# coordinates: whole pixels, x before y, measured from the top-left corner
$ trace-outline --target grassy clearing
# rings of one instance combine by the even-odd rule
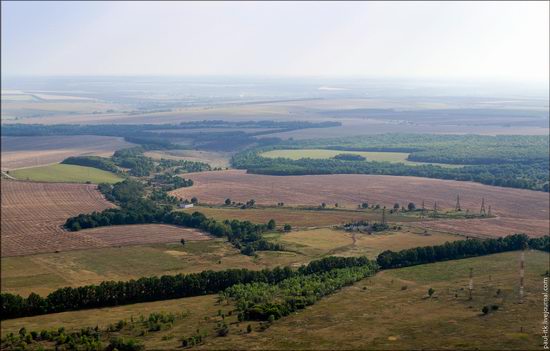
[[[517,305],[518,280],[518,252],[506,253],[476,258],[425,265],[383,272],[372,278],[366,279],[331,296],[304,311],[276,321],[268,330],[244,335],[232,334],[225,338],[211,338],[201,349],[360,349],[393,350],[428,349],[528,350],[541,349],[540,322],[542,315],[542,275],[548,268],[548,254],[535,251],[526,254],[526,303]],[[468,273],[472,267],[475,275],[473,301],[467,300]],[[497,304],[499,309],[484,316],[480,313],[483,306]],[[432,298],[427,298],[427,291],[430,287],[436,290]]]
[[[238,322],[232,304],[217,304],[215,295],[188,298],[82,311],[69,312],[4,321],[2,325],[2,335],[17,331],[24,326],[29,330],[51,329],[63,326],[69,331],[96,325],[103,328],[122,319],[128,320],[154,312],[187,312],[187,317],[176,321],[171,328],[138,336],[139,330],[124,330],[120,335],[133,335],[148,349],[176,349],[180,344],[180,338],[194,335],[197,329],[208,334],[205,343],[195,347],[201,349],[347,349],[402,350],[416,349],[517,350],[541,349],[540,327],[542,299],[542,275],[548,268],[548,254],[536,251],[526,253],[526,294],[525,303],[517,305],[518,267],[519,252],[512,252],[461,260],[438,263],[385,271],[341,291],[300,312],[276,321],[264,332],[256,322]],[[219,309],[225,316],[225,321],[230,328],[227,337],[216,337],[216,324],[223,319],[218,314]],[[467,297],[469,267],[474,269],[474,289],[473,300],[469,301]],[[499,305],[498,310],[482,316],[481,307],[494,304]],[[427,295],[429,287],[436,291],[430,299]],[[246,333],[247,324],[252,325],[252,333]]]
[[[436,232],[426,234],[421,230],[405,227],[401,230],[384,232],[371,235],[367,234],[346,232],[345,231],[326,228],[310,230],[295,231],[287,234],[283,234],[277,237],[270,239],[282,243],[288,249],[306,256],[316,258],[328,255],[352,256],[365,255],[373,259],[381,252],[385,250],[390,250],[397,251],[408,248],[431,245],[438,245],[450,241],[460,240],[464,238],[460,236]]]
[[[166,159],[195,161],[207,163],[211,165],[211,167],[217,167],[226,168],[231,166],[229,161],[231,157],[231,153],[215,152],[192,150],[166,150],[164,151],[151,151],[145,152],[145,156],[155,159],[159,160],[163,158]]]
[[[94,168],[74,165],[57,164],[47,166],[28,168],[10,171],[10,175],[20,180],[27,180],[45,182],[62,182],[83,183],[90,182],[95,184],[102,183],[116,183],[122,181],[122,178],[110,172]]]
[[[77,286],[96,283],[107,280],[126,280],[155,275],[197,272],[210,269],[217,270],[239,267],[253,269],[265,268],[262,264],[255,264],[252,258],[241,254],[229,244],[219,239],[204,241],[188,241],[184,247],[180,244],[161,244],[145,246],[116,247],[14,257],[5,257],[1,259],[2,291],[21,294],[26,296],[31,292],[46,294],[58,288],[66,286]],[[261,262],[267,266],[271,262]]]
[[[210,217],[220,220],[231,219],[248,220],[254,223],[265,223],[271,219],[275,220],[278,226],[282,226],[286,223],[290,224],[294,227],[305,228],[338,225],[352,221],[363,220],[381,221],[382,210],[324,209],[326,210],[307,209],[296,207],[260,207],[243,209],[232,207],[214,207],[200,206],[190,209],[182,210],[189,212],[199,211]],[[393,222],[398,222],[419,221],[418,214],[415,218],[414,214],[391,214],[387,210],[387,220]]]
[[[378,152],[331,150],[329,149],[282,149],[280,150],[272,150],[261,154],[260,156],[271,158],[279,158],[277,157],[289,158],[293,160],[297,160],[302,158],[323,159],[332,158],[339,154],[353,154],[360,155],[366,158],[367,161],[385,162],[396,163],[403,163],[409,165],[416,165],[429,164],[427,163],[407,161],[409,153],[395,152]],[[432,163],[432,164],[451,168],[461,167],[463,166],[440,163]]]
[[[196,329],[207,323],[204,319],[205,315],[214,317],[217,313],[216,296],[212,295],[203,296],[187,298],[129,305],[124,306],[72,312],[66,312],[6,321],[2,321],[2,337],[11,332],[16,333],[23,325],[29,330],[55,329],[63,325],[68,330],[77,330],[83,327],[95,327],[106,328],[109,324],[113,324],[122,319],[130,320],[133,316],[136,320],[141,315],[146,316],[151,313],[164,311],[173,313],[188,312],[188,317],[181,321],[170,330],[145,337],[152,344],[160,348],[163,343],[161,338],[167,334],[178,335],[170,340],[164,348],[173,349],[179,346],[178,338],[187,334],[191,335]]]
[[[266,234],[266,239],[284,244],[288,251],[280,252],[258,252],[257,258],[242,255],[233,246],[221,239],[202,241],[187,241],[184,247],[180,244],[158,244],[122,247],[114,247],[1,258],[1,291],[20,294],[26,297],[31,291],[44,295],[60,287],[96,284],[106,280],[125,280],[134,279],[144,276],[197,272],[210,269],[217,270],[232,268],[260,269],[277,266],[297,266],[327,255],[367,255],[373,259],[379,252],[388,249],[396,250],[425,245],[434,245],[449,241],[461,239],[461,237],[434,232],[430,236],[423,235],[421,231],[406,228],[401,231],[373,235],[355,233],[355,245],[352,233],[326,228],[320,228],[282,233],[277,232]]]

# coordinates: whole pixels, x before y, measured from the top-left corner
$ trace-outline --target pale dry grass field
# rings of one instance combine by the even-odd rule
[[[217,303],[217,295],[210,295],[106,308],[60,313],[2,321],[2,337],[11,332],[17,333],[22,326],[29,331],[64,327],[69,331],[98,326],[103,329],[120,320],[132,321],[154,312],[186,312],[186,317],[178,320],[169,328],[139,336],[139,331],[125,331],[125,336],[131,334],[148,349],[172,350],[180,347],[180,339],[194,335],[197,329],[208,334],[203,344],[194,347],[198,349],[309,350],[418,350],[422,349],[481,350],[538,350],[543,346],[540,331],[542,296],[542,275],[548,268],[548,253],[530,251],[526,253],[525,302],[518,305],[518,251],[467,259],[457,260],[384,271],[324,298],[314,305],[276,321],[265,330],[261,329],[258,322],[238,322],[234,304]],[[222,320],[218,312],[223,313],[230,332],[226,337],[217,337],[216,332],[217,324]],[[473,300],[468,300],[468,276],[470,267],[474,272]],[[484,316],[481,312],[482,306],[498,305],[498,309]],[[431,287],[436,291],[431,298],[426,293]],[[246,333],[247,324],[251,326],[252,332]]]
[[[151,151],[145,152],[145,156],[147,156],[158,160],[162,159],[181,160],[186,160],[191,161],[202,162],[206,163],[215,168],[219,167],[224,168],[229,167],[229,161],[231,157],[231,153],[217,152],[193,150],[167,150],[165,151]]]

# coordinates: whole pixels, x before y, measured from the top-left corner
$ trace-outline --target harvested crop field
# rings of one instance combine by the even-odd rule
[[[189,240],[209,240],[211,237],[197,230],[193,229],[160,224],[145,224],[143,225],[124,225],[118,226],[100,227],[81,231],[74,234],[90,236],[104,243],[104,246],[123,246],[141,244],[145,244],[166,243],[177,242],[182,239]]]
[[[25,137],[17,137],[3,136],[1,140],[2,151],[1,170],[13,169],[46,165],[59,162],[70,156],[89,155],[110,156],[116,150],[130,147],[135,145],[125,142],[122,138],[116,137],[94,136],[88,135],[77,136],[47,136]]]
[[[263,208],[259,207],[254,208],[242,209],[234,207],[212,207],[198,206],[193,208],[180,210],[190,213],[198,211],[217,220],[236,219],[243,220],[247,220],[257,224],[266,223],[271,219],[275,220],[278,227],[282,227],[285,224],[290,224],[294,228],[305,228],[331,226],[361,220],[371,220],[378,221],[382,218],[380,211],[376,212],[370,211],[331,209],[320,210],[285,207],[280,208],[274,207]],[[405,222],[418,221],[418,218],[400,216],[387,213],[387,219],[392,222]]]
[[[2,257],[25,255],[39,253],[115,246],[178,241],[182,238],[190,240],[200,240],[208,237],[195,231],[187,229],[161,225],[144,225],[112,227],[107,227],[77,232],[66,232],[61,227],[67,218],[82,213],[86,213],[103,210],[114,206],[103,198],[94,185],[22,182],[4,180],[2,184],[2,201],[1,236],[2,242],[1,253]]]
[[[27,180],[43,182],[59,182],[82,183],[94,183],[92,184],[107,183],[113,184],[123,180],[124,179],[111,172],[105,171],[97,168],[66,164],[54,164],[52,165],[27,168],[11,171],[10,175],[15,178],[21,180]]]
[[[371,204],[377,203],[386,206],[392,206],[396,202],[406,206],[407,202],[413,202],[418,206],[424,201],[427,209],[431,209],[436,201],[438,208],[454,208],[457,194],[459,195],[462,209],[475,213],[479,213],[482,198],[485,198],[486,209],[490,204],[492,213],[498,218],[480,220],[479,231],[470,226],[471,220],[461,220],[445,221],[451,225],[450,232],[496,236],[506,235],[519,231],[536,236],[549,234],[549,198],[547,193],[527,190],[489,186],[476,183],[413,177],[369,175],[343,175],[275,176],[248,174],[240,169],[228,171],[206,172],[185,174],[195,182],[194,187],[177,189],[171,193],[183,198],[197,197],[200,203],[222,204],[226,198],[239,202],[245,202],[253,198],[258,204],[273,205],[281,201],[288,205],[317,205],[323,202],[354,208],[363,201],[367,201]],[[528,227],[519,222],[529,223]],[[509,225],[518,222],[513,228]]]

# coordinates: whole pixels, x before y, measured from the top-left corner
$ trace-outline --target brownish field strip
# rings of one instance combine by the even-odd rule
[[[239,202],[245,202],[253,198],[258,204],[273,205],[281,201],[288,205],[317,205],[324,201],[330,205],[338,203],[352,209],[363,201],[392,207],[395,202],[405,205],[409,202],[414,202],[418,206],[424,201],[429,210],[436,201],[439,208],[453,208],[458,194],[463,209],[478,213],[483,197],[487,207],[491,205],[492,213],[499,217],[487,220],[462,220],[426,222],[431,228],[472,235],[499,236],[520,232],[536,236],[549,234],[549,197],[547,193],[518,189],[489,186],[477,183],[412,177],[368,175],[322,175],[300,176],[272,176],[249,174],[239,170],[231,170],[185,174],[195,182],[193,187],[176,189],[173,194],[183,198],[197,197],[203,203],[221,204],[227,198]]]
[[[140,244],[151,244],[177,242],[183,239],[191,241],[202,240],[209,240],[211,237],[195,229],[183,228],[174,226],[158,224],[148,224],[144,225],[131,225],[103,227],[86,230],[80,232],[78,234],[90,236],[105,243],[105,246],[124,246]]]
[[[112,246],[143,244],[165,242],[176,242],[183,238],[187,240],[203,240],[209,237],[193,230],[162,225],[155,225],[115,226],[75,232],[66,232],[61,227],[67,218],[82,213],[89,213],[93,211],[98,211],[115,206],[103,198],[94,185],[24,182],[3,180],[1,184],[1,208],[2,212],[1,221],[1,257],[15,256],[39,253],[105,247]]]
[[[253,208],[243,209],[232,207],[209,207],[199,206],[193,208],[181,210],[190,213],[197,211],[218,220],[229,220],[233,219],[246,220],[256,223],[267,223],[270,219],[274,219],[278,226],[288,223],[294,228],[301,228],[322,227],[338,225],[352,221],[367,220],[379,221],[381,218],[381,213],[347,210],[308,210],[288,207],[278,208]],[[387,214],[387,220],[394,222],[408,222],[417,221],[420,219],[412,217],[398,216]]]
[[[1,166],[2,170],[30,167],[50,164],[59,162],[70,156],[91,155],[110,156],[116,150],[133,146],[134,144],[125,142],[122,138],[113,137],[84,135],[82,136],[49,136],[27,137],[2,137],[2,155]]]

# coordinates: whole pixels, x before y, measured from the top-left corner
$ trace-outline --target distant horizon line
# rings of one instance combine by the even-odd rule
[[[550,88],[550,78],[544,78],[539,80],[529,79],[523,79],[507,77],[473,77],[409,76],[355,75],[296,75],[254,74],[7,74],[3,73],[1,80],[24,78],[126,78],[138,78],[142,77],[151,78],[221,78],[244,79],[302,79],[306,80],[325,79],[367,80],[409,81],[431,81],[448,82],[452,81],[463,82],[475,82],[492,83],[490,82],[545,84],[547,88]]]

